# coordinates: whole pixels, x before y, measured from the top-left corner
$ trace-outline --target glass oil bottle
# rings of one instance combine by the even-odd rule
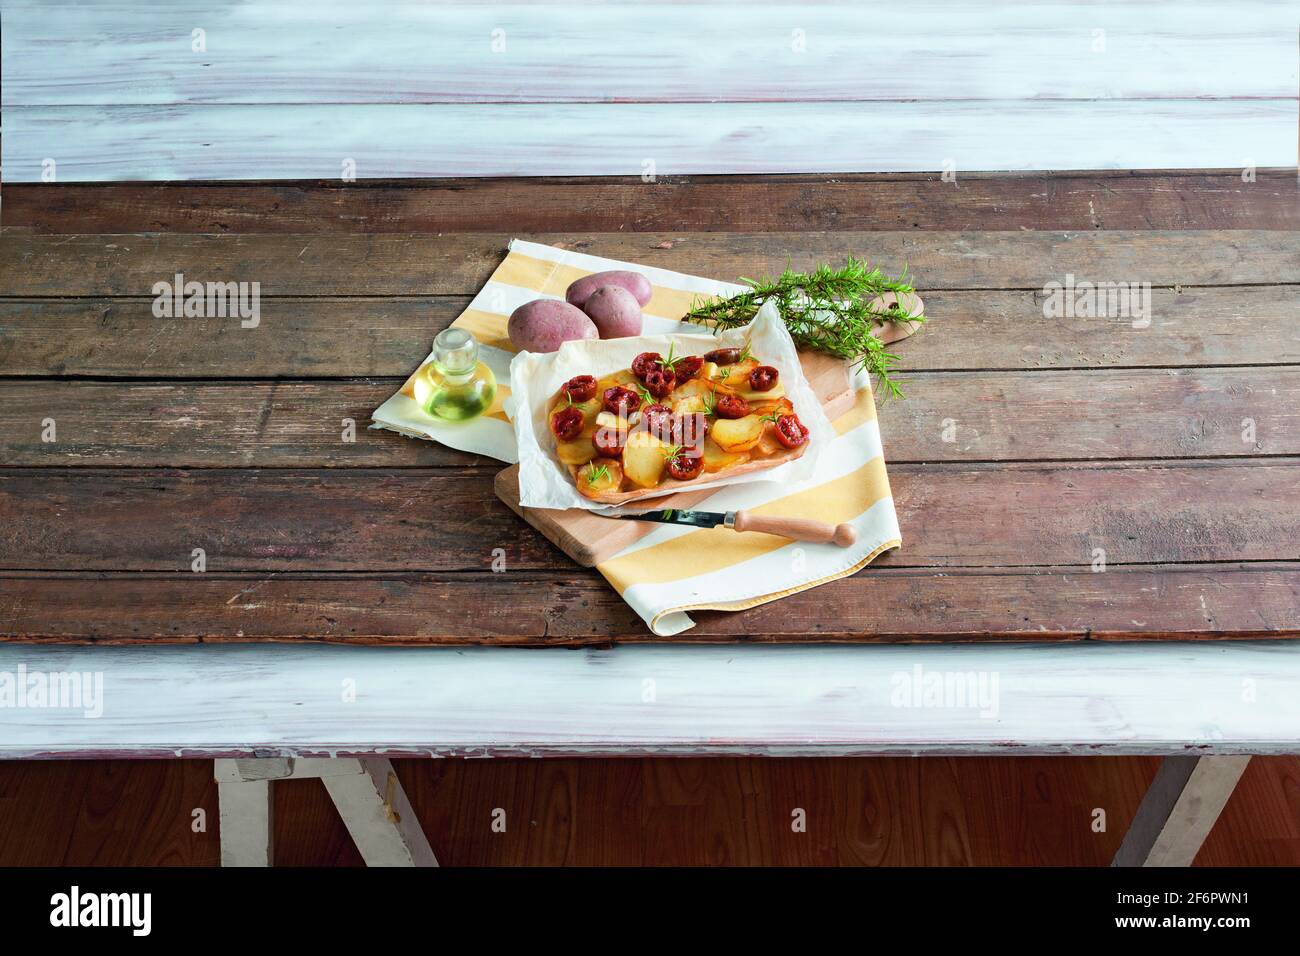
[[[496,381],[492,370],[480,360],[478,343],[470,333],[462,329],[448,328],[439,333],[434,339],[434,353],[430,361],[417,372],[414,384],[414,397],[426,415],[445,422],[463,422],[476,418],[491,408],[496,395]]]

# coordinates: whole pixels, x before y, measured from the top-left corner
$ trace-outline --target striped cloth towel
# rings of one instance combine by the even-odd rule
[[[597,567],[602,574],[657,635],[670,636],[694,626],[687,612],[702,609],[743,610],[852,574],[902,541],[888,480],[869,379],[859,373],[855,406],[833,422],[837,436],[822,452],[817,478],[792,486],[760,481],[721,489],[697,506],[700,510],[729,511],[745,508],[761,514],[814,518],[834,523],[852,522],[859,535],[851,548],[793,542],[761,533],[662,525]],[[511,462],[518,459],[513,428],[501,405],[508,395],[509,365],[514,352],[506,334],[507,316],[522,303],[541,297],[561,299],[572,281],[599,270],[629,269],[641,272],[652,282],[653,296],[643,311],[647,334],[701,329],[679,321],[698,297],[734,294],[741,286],[513,239],[507,256],[454,325],[472,332],[481,345],[481,356],[498,378],[498,397],[492,409],[481,418],[462,424],[440,424],[423,415],[412,397],[413,377],[372,415],[374,426]]]

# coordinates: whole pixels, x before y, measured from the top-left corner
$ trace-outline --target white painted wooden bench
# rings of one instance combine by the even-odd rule
[[[1134,0],[1121,4],[1036,5],[942,0],[873,4],[867,17],[857,8],[830,3],[483,4],[290,0],[122,2],[106,7],[6,0],[4,28],[5,173],[7,182],[286,178],[604,175],[641,177],[693,174],[1283,166],[1295,160],[1295,5],[1275,0]],[[601,131],[573,149],[573,137],[588,129]],[[347,57],[328,55],[346,35]]]
[[[630,646],[604,650],[451,649],[268,645],[93,647],[10,645],[0,647],[0,673],[100,672],[104,682],[102,717],[86,718],[80,709],[0,708],[0,758],[214,757],[220,796],[223,864],[270,865],[270,784],[275,779],[321,777],[368,864],[436,865],[435,857],[390,766],[389,757],[754,754],[790,756],[951,755],[1159,755],[1166,758],[1115,858],[1116,865],[1190,865],[1251,756],[1300,753],[1300,642],[1262,643],[864,646]],[[910,693],[948,675],[973,675],[998,691],[981,706],[938,705]]]

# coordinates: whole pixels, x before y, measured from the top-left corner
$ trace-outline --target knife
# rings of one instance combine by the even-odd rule
[[[776,535],[799,541],[834,544],[840,547],[848,547],[856,541],[856,529],[849,523],[836,525],[811,519],[758,515],[742,510],[724,513],[675,509],[662,509],[658,511],[618,516],[626,519],[709,528],[721,526],[740,532],[753,531]]]

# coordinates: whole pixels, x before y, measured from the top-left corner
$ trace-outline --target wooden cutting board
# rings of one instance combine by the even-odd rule
[[[623,549],[654,529],[655,523],[608,518],[580,509],[555,510],[522,507],[519,502],[518,465],[513,465],[498,473],[494,485],[497,496],[554,544],[581,565],[590,567]],[[832,419],[851,409],[855,400],[850,367],[843,361],[820,353],[800,352],[801,364],[811,387]],[[648,508],[690,509],[718,489],[704,489],[649,499],[645,503]]]

